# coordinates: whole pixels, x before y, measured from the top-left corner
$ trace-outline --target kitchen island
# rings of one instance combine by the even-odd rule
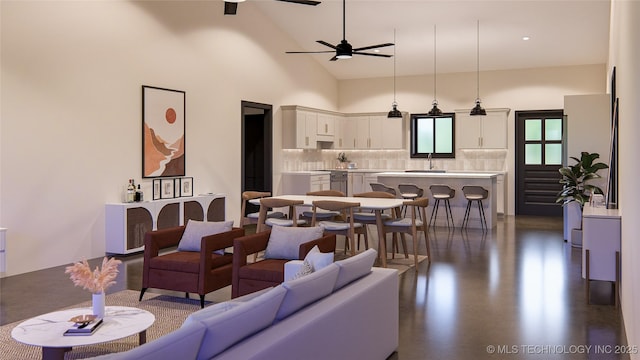
[[[482,186],[489,191],[488,199],[483,201],[484,210],[488,227],[492,228],[496,226],[497,212],[497,201],[496,201],[498,173],[452,172],[412,172],[384,172],[376,174],[379,182],[397,189],[399,184],[406,183],[414,184],[425,190],[424,196],[430,198],[429,212],[426,216],[431,216],[431,211],[434,201],[428,186],[435,184],[443,184],[455,189],[455,197],[450,200],[451,210],[456,226],[461,226],[467,203],[462,191],[462,187],[468,185]],[[469,228],[481,228],[479,213],[476,203],[474,203],[470,213],[470,217],[468,225]],[[438,218],[434,225],[437,226],[447,226],[444,210],[444,203],[442,203],[438,212]]]

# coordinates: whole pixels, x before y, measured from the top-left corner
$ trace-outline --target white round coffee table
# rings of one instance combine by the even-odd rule
[[[72,326],[73,322],[69,321],[72,317],[91,313],[91,308],[77,308],[47,313],[22,322],[13,329],[11,334],[14,339],[22,343],[42,347],[42,359],[64,359],[64,353],[75,346],[91,345],[120,339],[135,334],[139,334],[139,343],[143,345],[146,341],[146,330],[155,322],[155,316],[148,311],[132,307],[114,306],[107,306],[103,323],[94,333],[88,336],[63,336],[64,332]]]

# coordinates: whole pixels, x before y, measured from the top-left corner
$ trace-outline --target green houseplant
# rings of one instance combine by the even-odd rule
[[[579,203],[582,210],[586,201],[587,202],[592,194],[603,194],[602,188],[588,183],[589,180],[596,179],[601,177],[597,172],[602,169],[608,168],[607,164],[600,162],[595,162],[599,157],[599,153],[594,153],[582,152],[580,159],[574,157],[570,157],[577,162],[573,165],[560,168],[559,171],[562,176],[560,182],[564,187],[558,194],[556,202],[565,205],[574,201]]]

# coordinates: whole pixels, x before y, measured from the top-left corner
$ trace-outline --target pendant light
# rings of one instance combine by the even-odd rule
[[[434,25],[434,63],[433,61],[434,67],[434,75],[433,73],[434,81],[434,99],[432,103],[433,107],[432,108],[428,113],[429,116],[439,116],[443,115],[443,112],[437,107],[438,103],[436,93],[436,88],[437,90],[436,83],[437,83],[436,78],[436,72],[437,74],[436,67],[436,25]]]
[[[475,107],[471,110],[470,115],[473,116],[484,116],[487,114],[486,113],[485,109],[481,107],[481,102],[479,94],[479,19],[477,22],[477,96],[475,102]]]
[[[393,80],[394,88],[394,99],[392,105],[392,109],[388,114],[388,118],[402,118],[403,116],[402,114],[397,108],[398,105],[396,101],[396,47],[396,31],[394,28],[394,53],[393,57],[394,61],[394,76]]]

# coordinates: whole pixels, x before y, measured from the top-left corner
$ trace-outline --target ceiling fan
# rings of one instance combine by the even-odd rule
[[[228,0],[230,1],[225,1],[224,12],[225,15],[236,15],[237,11],[238,3],[246,0]],[[302,0],[275,0],[278,1],[295,3],[299,4],[316,6],[316,5],[320,4],[320,1]]]
[[[348,59],[355,55],[360,55],[384,57],[392,57],[392,55],[373,53],[366,53],[360,51],[374,49],[384,47],[391,46],[395,43],[387,43],[357,48],[354,49],[350,43],[346,39],[346,13],[345,6],[346,0],[343,0],[343,38],[339,44],[333,45],[327,42],[320,40],[316,41],[319,43],[335,50],[335,55],[330,61],[335,61],[339,59]],[[292,54],[301,54],[324,53],[332,53],[333,51],[328,50],[324,51],[291,51],[285,53]]]

